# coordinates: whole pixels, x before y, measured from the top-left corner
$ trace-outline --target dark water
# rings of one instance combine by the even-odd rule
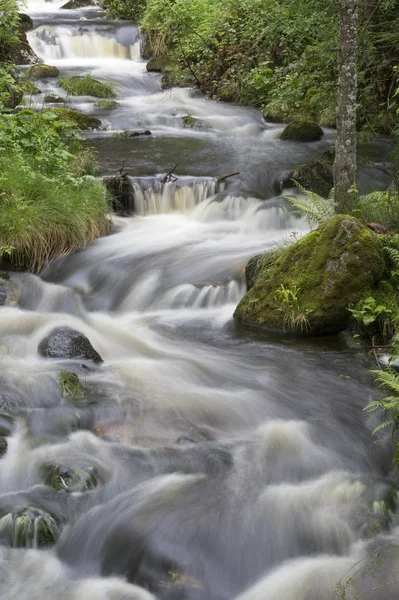
[[[249,256],[284,243],[307,230],[307,224],[289,214],[273,194],[291,166],[318,156],[332,143],[331,131],[321,143],[304,145],[279,142],[280,127],[266,124],[257,111],[209,101],[186,89],[161,92],[158,77],[147,73],[140,58],[138,28],[105,21],[100,11],[57,11],[55,4],[31,2],[37,28],[28,35],[35,50],[46,62],[57,65],[63,74],[80,72],[116,82],[119,108],[98,112],[108,130],[93,135],[103,171],[112,174],[125,160],[136,186],[138,216],[115,219],[116,233],[92,244],[86,251],[52,263],[40,278],[32,275],[14,276],[20,295],[19,306],[1,309],[0,401],[15,421],[7,453],[0,461],[1,512],[45,511],[57,520],[61,536],[52,548],[26,548],[0,547],[0,600],[147,600],[331,600],[335,597],[355,598],[348,586],[346,596],[337,596],[337,585],[359,570],[353,586],[374,600],[398,597],[399,587],[387,584],[395,579],[396,553],[384,550],[382,563],[367,562],[375,548],[395,539],[396,529],[372,538],[377,526],[385,526],[372,503],[382,499],[391,480],[390,447],[373,443],[370,434],[376,420],[362,410],[374,394],[367,357],[338,338],[309,341],[251,331],[234,325],[231,313],[245,290],[243,270]],[[105,361],[99,366],[40,358],[37,350],[39,342],[58,324],[83,332]],[[52,491],[44,482],[52,464],[72,470],[85,482],[94,472],[97,484],[84,491]],[[89,401],[62,395],[58,375],[61,370],[75,370],[90,391]],[[237,171],[241,172],[215,200],[216,178]],[[116,137],[116,131],[151,129],[149,139]],[[158,176],[177,164],[178,182],[162,185]],[[93,98],[68,99],[85,112],[96,112]],[[197,129],[185,129],[182,117],[188,114],[202,122]],[[53,80],[39,83],[46,92],[62,93]],[[380,167],[372,165],[372,177],[383,181]]]

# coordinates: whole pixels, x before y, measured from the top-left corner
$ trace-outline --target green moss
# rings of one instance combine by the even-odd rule
[[[27,76],[31,79],[41,79],[57,77],[59,76],[59,71],[57,67],[43,64],[34,64],[29,68],[27,72]]]
[[[101,127],[101,120],[96,117],[82,113],[74,109],[63,107],[57,107],[52,110],[57,114],[65,121],[69,123],[74,127],[81,130],[90,130],[97,129]]]
[[[280,135],[280,139],[285,140],[295,141],[302,142],[309,142],[316,141],[320,140],[324,133],[320,126],[316,122],[310,121],[294,121],[288,124]]]
[[[263,264],[258,265],[258,274],[252,287],[237,306],[234,316],[237,320],[251,324],[280,330],[286,327],[284,305],[279,290],[295,290],[297,298],[295,309],[298,316],[304,316],[308,322],[310,334],[320,334],[338,331],[346,327],[351,317],[347,309],[348,305],[357,302],[371,292],[384,274],[384,262],[382,245],[377,236],[352,217],[338,215],[305,236],[295,244],[283,252],[273,262],[266,256]]]
[[[95,107],[101,109],[112,109],[118,107],[120,104],[117,102],[113,100],[101,100],[95,103]]]
[[[115,97],[115,90],[113,84],[96,80],[89,75],[84,76],[73,76],[60,78],[58,81],[58,85],[65,90],[68,94],[76,96],[91,96],[101,98]]]

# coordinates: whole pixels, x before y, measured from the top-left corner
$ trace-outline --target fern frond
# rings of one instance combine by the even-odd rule
[[[335,208],[334,196],[333,189],[330,193],[328,199],[326,199],[312,191],[305,189],[298,181],[293,180],[296,186],[305,198],[300,198],[293,196],[284,196],[285,199],[296,209],[295,212],[306,219],[310,223],[319,225],[333,216]]]
[[[392,420],[387,420],[376,427],[372,432],[373,435],[385,428],[389,426],[394,424],[394,421]]]

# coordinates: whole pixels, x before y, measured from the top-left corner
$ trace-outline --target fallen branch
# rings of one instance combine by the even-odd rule
[[[234,176],[240,175],[240,172],[234,172],[234,173],[227,175],[224,176],[217,179],[217,182],[220,183],[224,181],[229,178],[233,177]]]
[[[170,181],[175,180],[178,178],[172,174],[174,173],[174,172],[179,165],[179,163],[177,163],[172,169],[172,170],[167,173],[161,181],[163,185],[164,184]]]

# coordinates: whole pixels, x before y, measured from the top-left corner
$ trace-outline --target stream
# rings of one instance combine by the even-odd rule
[[[100,110],[92,97],[68,97],[68,105],[101,118],[104,129],[87,134],[97,149],[102,175],[114,175],[124,163],[134,187],[134,215],[114,216],[115,232],[74,255],[54,260],[41,275],[15,274],[20,296],[18,306],[0,308],[0,406],[14,416],[6,453],[0,460],[0,512],[43,511],[56,517],[60,533],[57,544],[38,548],[37,536],[23,549],[0,545],[0,600],[348,600],[356,597],[349,583],[345,592],[338,586],[358,569],[355,586],[368,600],[398,599],[398,553],[381,550],[382,561],[362,569],[378,547],[389,548],[399,531],[381,524],[371,506],[385,496],[392,474],[392,447],[374,443],[371,434],[377,418],[362,410],[375,394],[368,359],[340,336],[310,340],[250,330],[234,323],[231,314],[245,291],[244,267],[249,257],[285,244],[308,231],[308,224],[288,211],[278,194],[291,167],[320,157],[333,143],[333,131],[326,130],[321,142],[306,144],[279,141],[282,125],[267,123],[255,109],[214,102],[187,88],[161,89],[161,75],[147,72],[140,53],[140,31],[134,24],[109,21],[98,8],[65,11],[57,1],[28,0],[28,11],[35,23],[27,39],[44,63],[58,66],[61,75],[88,74],[116,85],[118,107]],[[85,334],[104,361],[99,366],[40,357],[37,345],[57,326],[68,326]],[[53,464],[84,474],[95,473],[96,483],[83,491],[54,491],[45,484],[44,472]],[[389,145],[383,139],[372,147],[380,160],[360,169],[363,189],[386,188]],[[91,402],[81,403],[62,394],[58,373],[73,370],[93,393]],[[27,100],[40,108],[45,94],[65,95],[53,78],[37,82],[42,93]],[[149,130],[151,135],[130,137],[122,132]],[[163,178],[175,165],[175,178],[165,183]],[[195,127],[186,127],[185,116],[195,118]],[[220,185],[217,178],[240,172]]]

